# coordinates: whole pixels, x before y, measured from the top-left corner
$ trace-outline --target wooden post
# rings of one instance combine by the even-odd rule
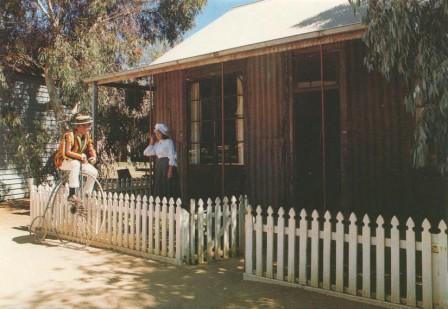
[[[96,136],[96,117],[98,101],[98,87],[97,82],[93,82],[92,85],[92,96],[91,111],[92,115],[91,116],[93,120],[91,134],[92,139],[94,140]]]

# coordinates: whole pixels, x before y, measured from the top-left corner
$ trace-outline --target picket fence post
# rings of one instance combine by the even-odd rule
[[[232,196],[231,201],[231,249],[231,253],[232,257],[236,257],[237,253],[237,245],[238,247],[237,238],[237,226],[238,228],[237,221],[237,200],[235,196]]]
[[[293,283],[295,282],[295,251],[296,231],[295,211],[292,207],[289,212],[288,229],[288,269],[287,267],[288,272],[287,276],[288,278],[288,282]]]
[[[207,203],[207,208],[206,212],[207,212],[206,216],[207,234],[207,261],[211,261],[212,260],[213,250],[213,244],[214,246],[212,235],[213,229],[212,231],[213,217],[213,210],[212,206],[213,202],[210,198],[208,198]]]
[[[323,288],[329,290],[331,289],[331,245],[332,225],[330,221],[331,219],[331,215],[329,211],[326,211],[324,216],[325,222],[324,221],[323,240]]]
[[[229,226],[230,222],[229,217],[229,200],[226,195],[225,197],[224,195],[223,202],[223,234],[224,232],[223,239],[223,258],[226,258],[225,259],[229,257]]]
[[[371,263],[371,230],[369,225],[370,221],[369,216],[366,214],[363,219],[362,236],[362,259],[363,257],[362,264],[362,296],[369,298],[371,297],[371,273],[370,269]]]
[[[216,198],[215,201],[215,212],[214,216],[215,224],[215,231],[214,238],[215,236],[214,243],[214,252],[215,252],[214,256],[216,260],[220,259],[221,249],[221,238],[220,234],[221,226],[221,218],[222,214],[221,207],[221,202],[220,198]]]
[[[154,230],[155,236],[155,243],[154,254],[156,255],[160,255],[160,217],[161,199],[158,197],[156,197],[155,204],[155,209],[154,213],[155,213],[154,219],[155,231]]]
[[[142,209],[141,198],[140,194],[138,194],[136,200],[136,216],[135,214],[136,222],[136,226],[135,245],[135,250],[140,251],[141,251],[141,227]]]
[[[182,264],[183,259],[182,256],[182,242],[183,244],[182,235],[182,222],[183,220],[182,215],[183,215],[182,211],[181,202],[179,198],[176,203],[176,262],[178,265]]]
[[[189,225],[190,229],[190,249],[191,263],[195,264],[196,248],[195,239],[196,233],[195,235],[196,227],[196,218],[195,220],[196,212],[195,214],[196,208],[196,203],[194,199],[190,199],[190,221]]]
[[[161,227],[161,231],[162,235],[161,240],[162,244],[161,249],[161,256],[167,256],[167,199],[165,196],[162,200],[161,219],[162,226]]]
[[[263,233],[263,227],[262,216],[261,215],[262,211],[261,206],[257,206],[256,211],[256,221],[255,226],[256,238],[255,242],[256,248],[256,275],[258,276],[262,276],[263,274],[263,268],[262,264],[263,252],[262,253],[263,247],[263,239],[262,241]]]
[[[142,212],[141,216],[142,224],[142,245],[141,243],[142,248],[142,252],[146,253],[148,252],[147,239],[147,231],[148,211],[148,200],[146,195],[144,195],[142,201]]]
[[[129,226],[130,224],[130,230],[128,239],[128,246],[130,249],[134,249],[135,241],[135,220],[136,212],[135,195],[133,194],[131,194],[130,199],[130,212],[129,210],[130,216],[130,220]]]
[[[433,308],[432,273],[432,243],[430,230],[431,226],[428,220],[426,218],[422,224],[422,228],[423,228],[421,237],[422,241],[422,280],[423,308]]]
[[[357,247],[358,243],[357,238],[358,234],[358,230],[356,222],[357,222],[357,216],[352,212],[349,218],[350,223],[349,228],[349,234],[348,238],[349,242],[349,269],[348,292],[353,295],[357,295]]]
[[[249,204],[246,208],[245,221],[245,273],[248,274],[252,275],[253,273],[253,224],[252,209],[250,205]]]
[[[247,197],[240,196],[239,198],[238,211],[238,240],[239,238],[238,245],[238,254],[242,256],[244,254],[245,246],[245,224],[246,208],[248,205],[247,201]]]
[[[344,286],[344,271],[343,267],[344,259],[344,226],[343,222],[344,218],[341,212],[338,212],[336,219],[337,219],[335,240],[336,242],[336,291],[343,292]]]
[[[174,227],[175,207],[175,203],[173,198],[170,198],[169,202],[168,217],[168,257],[173,258],[174,258]]]
[[[199,205],[197,213],[198,221],[197,219],[198,225],[197,223],[198,229],[198,264],[203,264],[204,262],[204,203],[202,199],[199,199],[198,204]]]
[[[400,256],[399,229],[398,231],[399,221],[394,215],[391,221],[392,228],[391,229],[391,303],[400,303]]]
[[[285,212],[283,208],[284,207],[280,207],[278,211],[277,228],[277,272],[276,279],[279,280],[284,281],[285,278],[284,273],[284,251],[285,221],[284,216]]]
[[[154,253],[154,201],[155,203],[153,196],[150,196],[149,199],[148,219],[148,251],[150,254]]]
[[[273,210],[271,206],[269,206],[267,212],[268,215],[267,220],[267,244],[266,265],[266,277],[269,278],[273,278],[273,248],[274,226],[274,222],[272,214],[273,214]]]
[[[319,215],[316,209],[312,213],[311,234],[310,232],[311,240],[311,286],[315,287],[319,287],[319,220]]]
[[[191,259],[190,240],[190,231],[189,227],[190,217],[190,213],[184,209],[182,209],[182,220],[181,224],[182,224],[181,230],[182,238],[182,256],[186,263],[189,264],[191,263]]]
[[[438,245],[436,255],[437,258],[434,267],[434,271],[437,275],[438,279],[435,283],[436,286],[434,287],[438,292],[438,296],[436,300],[436,304],[441,308],[448,308],[448,251],[447,252],[448,244],[447,225],[444,220],[441,220],[438,226],[439,230],[439,234],[437,236]]]
[[[383,216],[379,215],[376,221],[377,226],[375,234],[376,234],[376,274],[377,272],[376,279],[376,299],[381,301],[385,301],[385,235],[383,226],[384,222]]]
[[[118,215],[119,219],[118,226],[118,246],[122,247],[123,245],[123,219],[124,201],[124,197],[122,193],[120,193],[119,196],[119,208]]]
[[[410,306],[416,306],[416,270],[415,272],[416,264],[416,250],[415,233],[414,229],[415,225],[412,219],[409,217],[406,223],[407,228],[406,233],[406,275],[407,281],[406,304]]]

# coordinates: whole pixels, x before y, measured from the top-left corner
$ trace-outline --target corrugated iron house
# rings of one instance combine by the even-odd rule
[[[264,0],[235,8],[170,50],[148,66],[118,73],[87,79],[96,87],[149,77],[155,87],[155,108],[151,121],[164,122],[170,125],[177,147],[180,165],[182,197],[206,197],[232,193],[246,193],[252,203],[272,206],[293,205],[299,207],[348,211],[354,210],[385,214],[398,212],[399,208],[410,210],[424,200],[428,206],[428,197],[420,194],[424,187],[421,175],[412,169],[410,151],[415,120],[404,110],[403,98],[405,92],[399,80],[387,81],[378,74],[368,72],[363,64],[365,49],[361,39],[365,28],[345,0],[311,1]],[[437,179],[430,184],[433,189],[432,200],[442,204],[442,183]]]

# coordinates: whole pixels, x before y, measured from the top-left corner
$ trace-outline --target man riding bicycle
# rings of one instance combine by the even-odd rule
[[[74,128],[64,134],[60,141],[58,150],[55,155],[55,165],[58,169],[69,172],[68,185],[69,183],[69,193],[68,200],[72,205],[70,209],[72,213],[76,213],[76,206],[81,203],[80,198],[75,195],[75,190],[80,187],[79,179],[81,166],[82,165],[82,172],[93,177],[88,177],[82,191],[87,194],[92,192],[96,178],[98,174],[97,169],[93,166],[97,160],[96,152],[90,135],[93,119],[88,115],[78,113],[73,118],[71,123]]]

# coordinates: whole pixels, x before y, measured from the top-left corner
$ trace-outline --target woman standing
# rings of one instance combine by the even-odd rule
[[[168,126],[162,123],[156,124],[154,129],[155,137],[151,134],[149,140],[149,144],[144,151],[144,156],[157,156],[155,167],[154,180],[154,187],[153,196],[162,198],[165,197],[169,198],[178,196],[176,180],[177,155],[175,149],[173,141],[169,136],[169,131]]]

